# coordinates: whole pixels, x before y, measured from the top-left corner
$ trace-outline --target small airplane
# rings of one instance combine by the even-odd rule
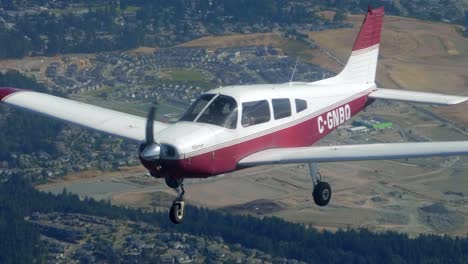
[[[314,202],[319,206],[327,206],[332,194],[330,185],[322,180],[317,171],[319,162],[329,162],[389,159],[435,156],[468,155],[468,142],[436,142],[365,144],[336,146],[311,146],[376,100],[381,99],[443,105],[457,104],[466,101],[468,97],[377,88],[375,80],[384,11],[383,7],[375,9],[369,8],[347,63],[342,71],[334,77],[310,83],[302,82],[292,82],[281,84],[244,85],[223,87],[205,92],[190,106],[178,121],[170,125],[155,121],[156,105],[150,108],[147,119],[54,96],[10,87],[0,88],[0,100],[4,103],[140,143],[139,159],[152,176],[165,179],[166,184],[179,192],[169,211],[171,222],[178,224],[184,220],[184,178],[205,178],[253,166],[271,164],[308,163],[313,189],[312,194]]]

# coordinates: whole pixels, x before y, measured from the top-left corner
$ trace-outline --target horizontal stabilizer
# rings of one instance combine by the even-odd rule
[[[443,105],[452,105],[461,103],[467,101],[468,97],[457,96],[440,94],[435,93],[419,92],[409,91],[390,89],[379,88],[370,94],[369,93],[369,98],[380,99],[393,100],[409,102],[420,103],[432,104]]]
[[[240,166],[250,166],[274,164],[306,163],[315,162],[328,162],[351,161],[373,160],[392,159],[412,158],[436,156],[447,156],[468,155],[468,141],[454,141],[452,142],[438,142],[394,143],[368,144],[327,146],[318,146],[294,148],[277,148],[260,151],[244,158],[237,164]]]

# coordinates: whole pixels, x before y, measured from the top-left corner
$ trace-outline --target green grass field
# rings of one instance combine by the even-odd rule
[[[139,10],[141,8],[137,6],[127,6],[123,12],[126,13],[133,13]],[[123,10],[121,10],[119,10],[121,11]]]
[[[61,9],[51,9],[50,12],[56,15],[61,15],[71,13],[83,13],[88,11],[88,8],[84,7],[71,7],[73,8]]]
[[[57,15],[61,15],[69,13],[75,13],[73,14],[79,13],[83,13],[88,12],[89,8],[87,7],[70,7],[72,8],[60,9],[51,9],[50,12]],[[124,9],[116,8],[116,11],[120,13],[133,13],[137,12],[140,8],[141,7],[135,6],[128,6]],[[91,10],[96,11],[94,10],[102,9],[101,10],[106,8],[106,6],[102,5],[104,6],[97,6],[91,7]]]

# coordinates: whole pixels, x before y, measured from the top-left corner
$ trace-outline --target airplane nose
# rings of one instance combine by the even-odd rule
[[[154,161],[159,159],[161,155],[161,146],[158,144],[156,142],[145,147],[141,153],[140,152],[140,156],[143,160],[150,161]]]

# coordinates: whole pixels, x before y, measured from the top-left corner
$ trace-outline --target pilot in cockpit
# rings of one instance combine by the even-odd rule
[[[209,114],[211,117],[212,123],[228,128],[235,128],[237,120],[237,104],[232,102],[229,100],[224,100],[221,98],[212,102],[209,107]]]
[[[237,125],[238,115],[237,107],[237,103],[234,98],[223,95],[219,95],[207,94],[201,96],[186,112],[178,121],[186,121],[204,123],[220,126],[230,129],[236,129]]]

